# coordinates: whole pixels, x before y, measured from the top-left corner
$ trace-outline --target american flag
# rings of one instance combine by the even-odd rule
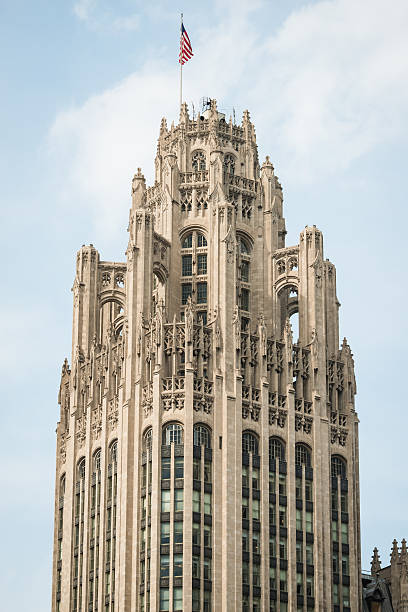
[[[182,65],[188,61],[193,55],[192,49],[189,37],[184,27],[183,22],[181,25],[180,54],[179,52],[179,63]]]

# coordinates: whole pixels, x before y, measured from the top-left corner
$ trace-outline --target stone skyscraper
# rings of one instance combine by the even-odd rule
[[[355,386],[353,358],[345,339],[340,346],[335,266],[324,257],[322,233],[314,226],[303,229],[298,245],[286,246],[282,191],[268,156],[260,167],[254,128],[246,111],[240,126],[226,121],[212,100],[199,117],[190,119],[186,104],[181,107],[179,125],[169,128],[162,119],[155,163],[155,184],[147,189],[140,169],[133,179],[126,262],[104,262],[93,245],[82,247],[77,255],[73,295],[72,367],[64,362],[59,397],[61,415],[57,430],[56,500],[52,608],[54,612],[147,612],[170,611],[257,612],[309,610],[344,612],[361,610],[358,443],[358,421],[354,406]],[[299,330],[293,338],[292,324]]]

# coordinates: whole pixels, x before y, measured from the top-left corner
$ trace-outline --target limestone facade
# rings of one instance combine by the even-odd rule
[[[356,389],[352,354],[346,339],[340,346],[335,266],[324,257],[322,233],[314,226],[303,229],[298,245],[286,246],[282,190],[268,156],[260,167],[254,127],[246,111],[240,126],[226,121],[213,100],[200,117],[190,119],[186,104],[181,107],[179,124],[169,129],[162,119],[156,157],[154,186],[147,188],[140,169],[133,179],[126,262],[104,262],[93,245],[82,247],[77,255],[73,295],[72,366],[64,361],[59,397],[61,412],[57,430],[54,555],[52,612],[264,611],[309,610],[344,612],[361,610],[360,561],[358,420],[354,405]],[[298,331],[293,338],[292,324],[297,318]]]

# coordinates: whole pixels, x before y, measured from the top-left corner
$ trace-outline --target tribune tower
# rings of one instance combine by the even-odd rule
[[[73,295],[72,366],[64,361],[59,397],[61,410],[57,433],[53,591],[52,612],[187,612],[358,611],[361,603],[358,446],[358,421],[354,406],[355,386],[353,356],[345,339],[340,346],[335,266],[324,257],[322,233],[314,226],[303,229],[298,245],[286,247],[282,191],[268,156],[260,167],[254,127],[246,111],[241,126],[227,121],[212,100],[201,116],[191,119],[183,103],[178,127],[161,120],[153,186],[147,188],[140,169],[134,177],[125,263],[103,261],[94,246],[83,246],[77,255]]]

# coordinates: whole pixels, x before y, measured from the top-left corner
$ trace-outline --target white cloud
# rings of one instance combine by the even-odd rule
[[[90,17],[92,13],[96,6],[96,0],[78,0],[74,5],[73,9],[75,14],[79,19],[83,21],[87,21]]]
[[[109,29],[125,31],[133,31],[139,28],[140,20],[139,15],[135,13],[128,15],[114,17],[112,6],[103,2],[96,0],[77,0],[73,7],[73,12],[79,20],[85,22],[93,29]]]
[[[136,14],[132,14],[132,15],[121,17],[114,19],[113,24],[113,28],[120,30],[133,31],[138,29],[140,24],[140,17]]]
[[[392,7],[379,0],[333,0],[318,2],[292,13],[276,32],[268,37],[262,35],[266,6],[241,2],[240,10],[220,12],[223,5],[217,4],[219,15],[216,25],[190,33],[195,55],[185,68],[185,100],[197,100],[206,92],[217,97],[221,106],[225,100],[251,108],[262,149],[269,149],[273,159],[279,159],[288,181],[304,181],[327,177],[344,169],[355,159],[395,137],[406,137],[405,110],[408,100],[408,4],[403,0],[394,0]],[[51,131],[50,142],[54,151],[65,157],[67,189],[71,190],[72,198],[94,210],[101,232],[118,226],[118,211],[129,198],[130,178],[140,164],[151,181],[156,138],[161,115],[177,116],[178,79],[176,59],[170,68],[162,61],[144,67],[115,87],[91,98],[83,105],[59,114]]]

